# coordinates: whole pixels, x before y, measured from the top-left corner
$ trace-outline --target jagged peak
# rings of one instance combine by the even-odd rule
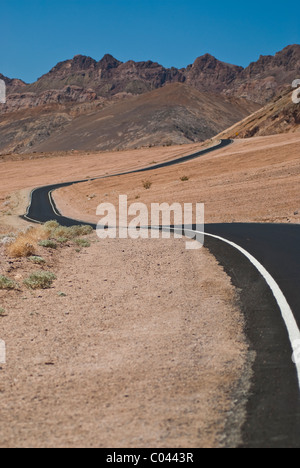
[[[118,60],[110,54],[105,54],[102,59],[97,63],[98,67],[103,68],[117,68],[122,62]]]

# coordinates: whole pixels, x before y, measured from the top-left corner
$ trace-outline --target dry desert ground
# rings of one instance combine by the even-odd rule
[[[37,245],[36,254],[45,258],[43,269],[51,270],[57,277],[50,289],[28,290],[22,282],[36,267],[26,258],[15,259],[8,255],[5,243],[1,242],[0,273],[21,285],[17,290],[0,290],[0,338],[6,342],[8,360],[0,369],[0,402],[1,412],[0,445],[5,447],[214,447],[238,445],[245,414],[245,401],[240,394],[246,395],[250,385],[252,359],[244,332],[244,320],[239,307],[239,293],[232,285],[230,279],[206,248],[188,252],[182,239],[158,240],[99,240],[95,234],[87,236],[90,246],[79,248],[70,240],[52,251]],[[232,146],[185,164],[143,174],[135,174],[80,184],[60,190],[55,195],[56,204],[65,215],[97,223],[96,206],[103,201],[117,202],[119,194],[128,194],[129,201],[152,202],[205,202],[207,222],[257,221],[298,223],[300,219],[300,156],[299,151],[300,135],[295,134],[236,141]],[[198,150],[202,145],[185,146],[110,153],[37,154],[17,157],[8,156],[1,159],[1,216],[0,220],[2,240],[12,231],[25,230],[28,225],[18,217],[26,208],[30,191],[37,186],[98,176],[146,166]],[[153,183],[148,191],[144,187],[145,178]]]

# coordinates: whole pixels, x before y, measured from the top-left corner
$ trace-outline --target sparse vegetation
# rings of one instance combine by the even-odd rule
[[[44,224],[44,228],[47,230],[51,231],[51,232],[56,229],[60,227],[59,223],[57,221],[53,220],[51,221],[49,221]]]
[[[34,255],[36,251],[34,244],[28,240],[27,240],[25,236],[20,236],[7,247],[8,254],[12,257],[16,258],[27,257]]]
[[[74,241],[77,246],[87,248],[91,246],[89,245],[91,245],[89,241],[85,239],[75,239],[75,241]]]
[[[5,309],[1,308],[0,309],[0,317],[5,317],[6,316],[6,312]]]
[[[19,288],[19,286],[17,282],[8,278],[4,276],[0,275],[0,289],[3,290],[14,290]]]
[[[24,232],[20,232],[17,236],[3,237],[5,241],[4,245],[9,256],[16,258],[28,257],[28,261],[33,264],[42,266],[46,264],[46,259],[36,253],[41,247],[47,249],[55,249],[62,248],[66,242],[71,242],[77,247],[76,251],[80,252],[82,248],[90,247],[91,244],[89,240],[81,237],[86,236],[93,232],[93,228],[88,225],[82,225],[67,227],[60,226],[56,221],[50,221],[42,225],[31,227]],[[56,277],[52,272],[42,270],[33,272],[23,281],[23,285],[32,290],[39,289],[45,289],[50,288]],[[21,286],[15,281],[5,276],[0,275],[0,290],[22,290]],[[64,293],[60,293],[61,297],[64,297]]]
[[[49,272],[41,271],[36,271],[31,274],[28,278],[24,280],[24,285],[29,289],[47,289],[51,287],[56,277],[53,273]]]
[[[43,240],[39,241],[38,245],[45,248],[52,249],[57,249],[57,243],[54,241],[50,239],[46,239],[48,240]]]
[[[36,246],[37,242],[43,239],[47,239],[47,233],[42,225],[35,227],[31,227],[24,232],[19,233],[15,240],[14,240],[8,245],[7,250],[9,255],[14,258],[29,257],[35,255],[36,251]]]
[[[57,221],[50,221],[41,226],[31,227],[24,232],[19,233],[16,238],[12,239],[7,244],[7,249],[8,255],[14,258],[31,257],[35,256],[38,246],[50,249],[57,249],[58,243],[63,244],[76,238],[88,235],[92,233],[94,229],[90,226],[86,225],[73,226],[69,227],[60,226]]]
[[[147,181],[143,181],[143,187],[147,190],[149,190],[152,186],[152,182],[148,180]]]
[[[60,242],[74,239],[74,238],[91,234],[93,232],[93,228],[90,226],[86,225],[83,225],[79,226],[73,226],[69,227],[59,226],[52,229],[50,237]]]
[[[69,228],[73,233],[74,237],[85,236],[92,234],[94,230],[93,230],[92,226],[86,225],[83,225],[79,226],[73,226],[70,228]]]
[[[65,237],[59,237],[55,240],[60,243],[63,244],[67,243],[69,239]]]
[[[189,177],[187,176],[182,176],[180,179],[182,182],[190,180],[189,179]]]
[[[28,258],[28,260],[35,264],[44,264],[46,263],[45,259],[39,256],[32,256]]]

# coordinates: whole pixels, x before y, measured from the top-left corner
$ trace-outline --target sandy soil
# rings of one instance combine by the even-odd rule
[[[0,156],[0,171],[1,175],[0,194],[0,233],[9,231],[13,228],[26,227],[29,223],[22,222],[18,216],[25,214],[28,205],[31,190],[37,187],[50,184],[83,179],[121,172],[147,166],[156,162],[161,162],[172,159],[182,155],[188,154],[207,145],[207,144],[188,145],[168,147],[149,148],[116,152],[93,153],[89,152],[82,152],[40,153],[28,155],[12,155]]]
[[[24,288],[19,292],[0,292],[0,306],[6,310],[1,318],[1,338],[7,342],[7,364],[0,369],[1,446],[68,447],[210,447],[223,445],[225,429],[232,428],[231,417],[236,415],[232,437],[224,442],[233,446],[239,442],[239,429],[244,417],[244,402],[235,396],[242,378],[244,395],[249,387],[249,357],[243,333],[243,318],[238,308],[237,294],[223,270],[206,250],[187,252],[183,240],[161,241],[98,241],[95,237],[91,247],[78,253],[72,245],[52,254],[41,252],[47,259],[47,268],[57,274],[53,289],[31,293]],[[237,142],[232,146],[183,165],[145,174],[125,176],[77,185],[55,192],[55,198],[59,208],[65,215],[97,222],[96,206],[103,201],[117,202],[119,194],[128,194],[129,202],[205,202],[207,222],[237,221],[300,222],[300,174],[299,135],[280,135]],[[144,166],[194,151],[200,146],[160,148],[118,153],[88,154],[33,155],[22,160],[1,159],[0,216],[0,232],[23,227],[17,215],[25,211],[30,190],[36,186],[103,175]],[[0,273],[20,281],[34,268],[27,260],[13,261],[7,258],[0,247]],[[142,183],[146,180],[153,182],[150,190],[145,190]]]
[[[97,222],[96,209],[99,203],[108,201],[118,206],[118,194],[127,194],[129,203],[138,201],[146,204],[168,202],[192,203],[200,202],[205,203],[206,223],[221,222],[300,222],[300,155],[299,150],[300,138],[299,134],[255,138],[236,141],[233,145],[185,164],[147,173],[130,175],[104,180],[100,180],[62,189],[53,194],[59,210],[69,217]],[[151,190],[145,190],[142,183],[146,180],[152,182]],[[188,181],[180,181],[183,176],[189,177]]]
[[[24,286],[20,292],[0,291],[0,303],[7,313],[1,318],[1,338],[7,342],[7,364],[0,369],[0,406],[1,410],[0,447],[212,447],[239,443],[239,426],[243,423],[244,401],[237,402],[235,396],[242,375],[249,382],[247,346],[243,334],[243,319],[237,305],[237,295],[228,278],[207,250],[187,252],[183,240],[151,240],[147,241],[111,240],[101,241],[93,234],[91,247],[78,253],[72,245],[53,253],[41,252],[57,278],[51,290],[29,292]],[[20,282],[34,268],[28,260],[12,261],[5,257],[2,246],[0,272]],[[236,419],[232,439],[223,440],[233,413]]]

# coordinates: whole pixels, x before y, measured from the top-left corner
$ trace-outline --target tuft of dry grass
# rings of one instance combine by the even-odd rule
[[[152,186],[152,182],[148,180],[141,182],[143,183],[143,187],[147,190],[149,190]]]
[[[29,257],[35,255],[37,242],[43,239],[47,239],[48,234],[47,233],[43,226],[38,226],[36,227],[30,227],[24,232],[19,233],[15,240],[8,245],[7,250],[9,255],[14,258]]]
[[[8,244],[7,249],[8,255],[15,258],[28,257],[33,257],[36,253],[36,249],[40,246],[54,249],[58,247],[56,242],[65,243],[69,240],[72,240],[78,237],[88,235],[93,232],[93,227],[86,225],[67,227],[60,226],[56,221],[50,221],[42,225],[28,228],[25,232],[20,232],[14,240]]]
[[[34,245],[28,238],[27,240],[25,236],[20,236],[7,247],[7,249],[9,256],[16,258],[26,257],[33,256],[36,252],[36,250]]]

